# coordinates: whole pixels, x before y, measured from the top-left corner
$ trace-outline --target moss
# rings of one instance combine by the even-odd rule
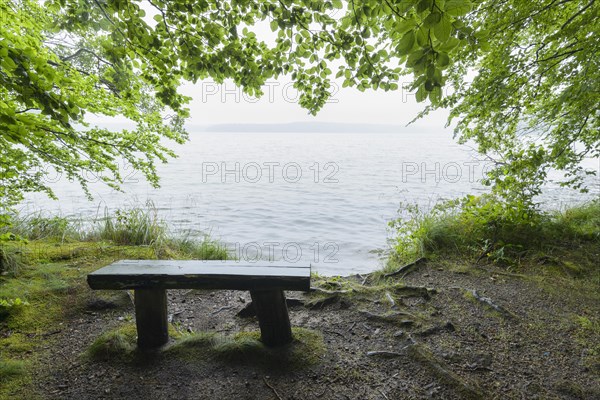
[[[134,354],[137,347],[136,343],[137,337],[136,326],[133,324],[127,324],[116,329],[104,333],[93,342],[87,350],[85,354],[88,358],[95,360],[110,360],[119,359],[123,360],[130,359]]]
[[[29,390],[24,391],[23,388],[24,387],[32,382],[31,369],[32,368],[30,363],[20,360],[0,358],[0,400],[11,400],[19,398],[36,399],[40,396]]]
[[[26,363],[22,361],[16,360],[8,360],[0,359],[0,381],[6,381],[6,380],[25,375],[26,371]]]
[[[578,343],[582,348],[582,356],[584,365],[591,370],[600,375],[600,318],[596,316],[591,317],[585,316],[575,316],[574,319],[578,327],[576,331],[576,339]]]
[[[277,348],[266,347],[260,340],[260,333],[256,331],[240,332],[231,337],[218,335],[210,332],[203,332],[184,336],[172,346],[165,350],[165,356],[169,357],[174,356],[184,358],[189,361],[212,359],[227,363],[237,363],[242,362],[267,368],[298,369],[316,364],[325,351],[325,347],[322,336],[318,333],[307,329],[299,328],[292,328],[294,340],[290,345]]]

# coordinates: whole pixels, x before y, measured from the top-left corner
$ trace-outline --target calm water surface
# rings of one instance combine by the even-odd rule
[[[37,210],[90,220],[104,213],[105,207],[111,210],[152,200],[173,231],[197,235],[207,233],[224,242],[242,258],[282,259],[289,262],[311,263],[322,274],[342,274],[371,271],[382,265],[381,253],[388,249],[388,221],[397,217],[401,203],[416,203],[426,209],[441,200],[485,191],[478,182],[488,164],[478,161],[469,147],[457,145],[448,133],[390,134],[256,133],[195,133],[188,144],[175,148],[180,157],[159,168],[162,188],[154,189],[142,177],[123,166],[122,172],[127,178],[122,194],[99,184],[91,184],[94,201],[87,201],[78,186],[62,177],[52,178],[60,202],[51,201],[39,194],[29,196],[24,206],[25,212]],[[555,207],[599,195],[599,184],[595,179],[590,195],[585,196],[549,185],[542,200]],[[597,167],[597,159],[587,166]]]

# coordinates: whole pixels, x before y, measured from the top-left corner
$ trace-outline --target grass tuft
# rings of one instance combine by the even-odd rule
[[[0,244],[0,274],[4,274],[13,276],[17,275],[24,265],[25,264],[22,252],[20,248],[12,246],[8,246]]]
[[[277,348],[266,347],[260,340],[260,333],[256,331],[246,332],[240,332],[231,337],[218,335],[210,332],[202,332],[184,336],[165,351],[166,356],[173,356],[182,357],[191,361],[211,358],[227,363],[236,363],[243,362],[267,368],[299,369],[316,364],[325,351],[325,347],[322,336],[318,333],[307,329],[299,328],[292,328],[294,341],[290,345]]]
[[[25,362],[17,360],[0,359],[0,381],[5,382],[8,380],[26,375],[27,370]]]
[[[62,241],[81,240],[83,234],[80,221],[74,221],[62,216],[48,216],[40,211],[25,215],[13,213],[9,215],[10,225],[0,225],[0,234],[11,234],[17,237],[29,240],[49,240]]]
[[[135,324],[131,323],[110,331],[104,333],[93,342],[84,354],[91,359],[104,361],[117,359],[122,360],[132,357],[137,347],[136,343],[137,335]]]

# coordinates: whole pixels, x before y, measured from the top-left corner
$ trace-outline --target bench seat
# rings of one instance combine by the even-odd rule
[[[248,263],[233,261],[169,260],[121,260],[98,270],[88,275],[87,280],[90,287],[95,290],[135,290],[134,299],[139,348],[152,348],[161,346],[168,341],[167,302],[166,289],[204,289],[249,290],[257,314],[261,331],[261,339],[267,346],[278,346],[292,342],[291,328],[284,291],[309,291],[311,267],[292,264],[266,262]]]
[[[121,260],[88,275],[88,284],[93,289],[130,289],[151,288],[174,289],[214,289],[237,290],[263,290],[274,289],[296,291],[308,291],[310,287],[310,267],[301,267],[294,264],[286,265],[279,263],[241,263],[234,261],[168,260]]]

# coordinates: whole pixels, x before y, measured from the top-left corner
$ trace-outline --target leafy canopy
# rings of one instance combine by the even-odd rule
[[[319,111],[328,99],[332,79],[341,79],[344,86],[366,89],[397,90],[401,76],[410,74],[417,101],[430,102],[421,116],[438,107],[449,107],[460,141],[475,140],[481,152],[495,156],[499,166],[489,176],[497,192],[508,198],[526,202],[538,193],[550,167],[568,172],[566,184],[580,186],[584,172],[579,163],[585,156],[599,156],[599,37],[595,31],[600,7],[595,0],[547,0],[538,2],[477,0],[229,0],[45,0],[0,0],[1,29],[0,34],[0,160],[4,182],[1,195],[13,203],[26,191],[52,191],[44,182],[44,167],[49,164],[85,185],[82,170],[105,172],[102,179],[116,187],[122,181],[117,162],[125,159],[157,185],[155,163],[173,155],[163,139],[181,143],[187,138],[181,122],[189,115],[185,107],[189,99],[176,92],[181,82],[212,78],[218,83],[230,78],[249,94],[258,95],[267,80],[289,74],[300,94],[299,103],[313,114]],[[118,131],[94,127],[85,118],[89,115],[125,117],[135,124],[135,129]],[[273,37],[258,37],[258,25],[270,27]]]

